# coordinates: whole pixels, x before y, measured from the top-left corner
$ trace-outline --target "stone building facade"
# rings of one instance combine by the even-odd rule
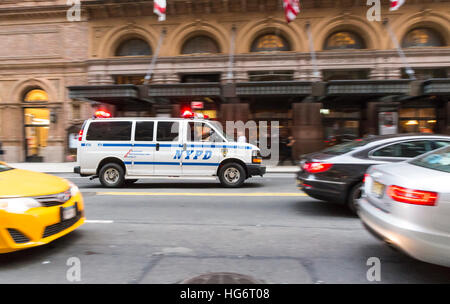
[[[301,15],[289,25],[285,20],[281,0],[168,0],[167,21],[159,22],[153,12],[153,0],[81,0],[80,21],[69,21],[67,17],[69,7],[66,0],[3,0],[0,4],[0,137],[7,161],[38,161],[61,162],[74,153],[72,136],[86,119],[92,116],[95,108],[106,108],[117,116],[171,115],[177,116],[194,101],[201,102],[204,112],[222,121],[231,120],[279,121],[283,134],[291,134],[297,138],[296,155],[324,147],[327,141],[340,136],[358,136],[383,133],[382,119],[393,114],[396,133],[427,131],[450,134],[450,1],[410,0],[397,12],[388,12],[389,1],[382,1],[381,15],[388,23],[368,21],[366,0],[321,1],[303,0]],[[147,85],[143,82],[164,31],[158,58],[152,72],[151,82]],[[389,33],[389,27],[401,46],[407,61],[402,60]],[[408,65],[415,71],[415,80],[408,77]],[[312,60],[311,44],[317,61]],[[308,39],[308,24],[313,40]]]

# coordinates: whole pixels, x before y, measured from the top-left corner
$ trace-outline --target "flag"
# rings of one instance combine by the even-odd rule
[[[407,0],[390,0],[391,4],[390,3],[391,7],[390,5],[390,11],[395,11],[399,9],[405,2]]]
[[[299,0],[283,0],[283,6],[285,10],[285,13],[286,19],[288,23],[294,20],[299,13],[300,11],[300,4]]]
[[[154,0],[154,13],[158,15],[159,16],[158,21],[162,21],[166,20],[166,0]]]

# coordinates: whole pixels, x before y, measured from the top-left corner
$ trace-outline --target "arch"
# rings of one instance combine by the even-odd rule
[[[206,54],[221,53],[220,48],[217,42],[211,37],[209,35],[199,34],[200,35],[195,35],[186,40],[181,47],[180,54]]]
[[[325,19],[314,26],[312,30],[315,38],[315,50],[324,50],[324,47],[328,38],[335,33],[340,32],[352,32],[359,36],[364,41],[365,49],[381,49],[382,45],[379,33],[381,29],[379,24],[373,24],[376,22],[369,22],[365,19],[352,15],[346,15],[333,18],[327,20]]]
[[[412,30],[419,28],[428,28],[433,30],[439,33],[443,40],[444,46],[450,46],[450,22],[447,16],[441,14],[436,12],[420,12],[412,15],[403,15],[399,18],[392,21],[392,25],[391,26],[394,30],[397,37],[400,42],[402,42],[405,36]],[[390,48],[394,48],[393,43],[389,41],[388,46]]]
[[[135,39],[139,39],[145,41],[149,46],[150,50],[154,50],[154,46],[157,45],[157,38],[159,34],[155,33],[152,29],[149,29],[133,25],[135,24],[126,26],[116,27],[105,34],[99,45],[98,57],[103,58],[108,58],[115,57],[115,53],[119,46],[124,42],[128,40]]]
[[[48,96],[47,102],[53,102],[57,101],[57,97],[58,95],[56,90],[51,84],[48,80],[42,79],[26,79],[16,84],[11,90],[9,96],[9,100],[12,100],[18,103],[22,103],[26,100],[24,99],[26,94],[33,89],[40,89],[44,91]]]
[[[217,24],[212,23],[200,22],[191,22],[193,23],[185,24],[181,25],[172,32],[166,39],[167,41],[171,41],[171,43],[167,45],[162,52],[168,56],[177,56],[181,54],[182,48],[185,42],[192,38],[196,36],[206,36],[212,39],[216,42],[221,53],[225,53],[229,51],[229,46],[230,42],[229,38],[230,34],[224,27]]]
[[[119,57],[126,56],[148,56],[152,55],[152,50],[150,46],[147,41],[138,37],[131,37],[121,42],[118,46],[114,53],[114,55]]]
[[[48,102],[48,95],[46,91],[40,88],[32,88],[25,92],[25,94],[23,100],[25,102]]]
[[[299,52],[308,52],[308,44],[300,42],[308,41],[304,31],[297,24],[293,23],[287,25],[284,19],[268,18],[270,19],[261,20],[247,23],[246,25],[239,29],[236,38],[237,43],[236,44],[236,53],[247,53],[251,52],[252,45],[256,39],[262,35],[269,33],[276,33],[284,38],[290,46],[290,51]]]

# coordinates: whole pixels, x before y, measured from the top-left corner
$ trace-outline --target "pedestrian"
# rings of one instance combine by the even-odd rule
[[[295,161],[292,155],[293,147],[296,141],[295,141],[294,137],[290,135],[286,138],[287,137],[282,137],[280,140],[281,151],[280,155],[281,157],[280,161],[280,165],[282,165],[286,160],[290,160],[291,164],[295,166]]]

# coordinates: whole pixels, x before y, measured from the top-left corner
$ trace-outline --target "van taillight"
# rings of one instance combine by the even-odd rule
[[[310,173],[320,173],[325,172],[332,168],[333,164],[317,162],[306,162],[303,167],[304,170]]]
[[[394,201],[410,204],[428,206],[435,206],[437,199],[438,195],[436,192],[432,192],[417,190],[409,189],[393,185],[392,185],[387,188],[387,193]]]
[[[83,130],[82,128],[79,132],[79,134],[78,141],[82,141],[83,131]]]

